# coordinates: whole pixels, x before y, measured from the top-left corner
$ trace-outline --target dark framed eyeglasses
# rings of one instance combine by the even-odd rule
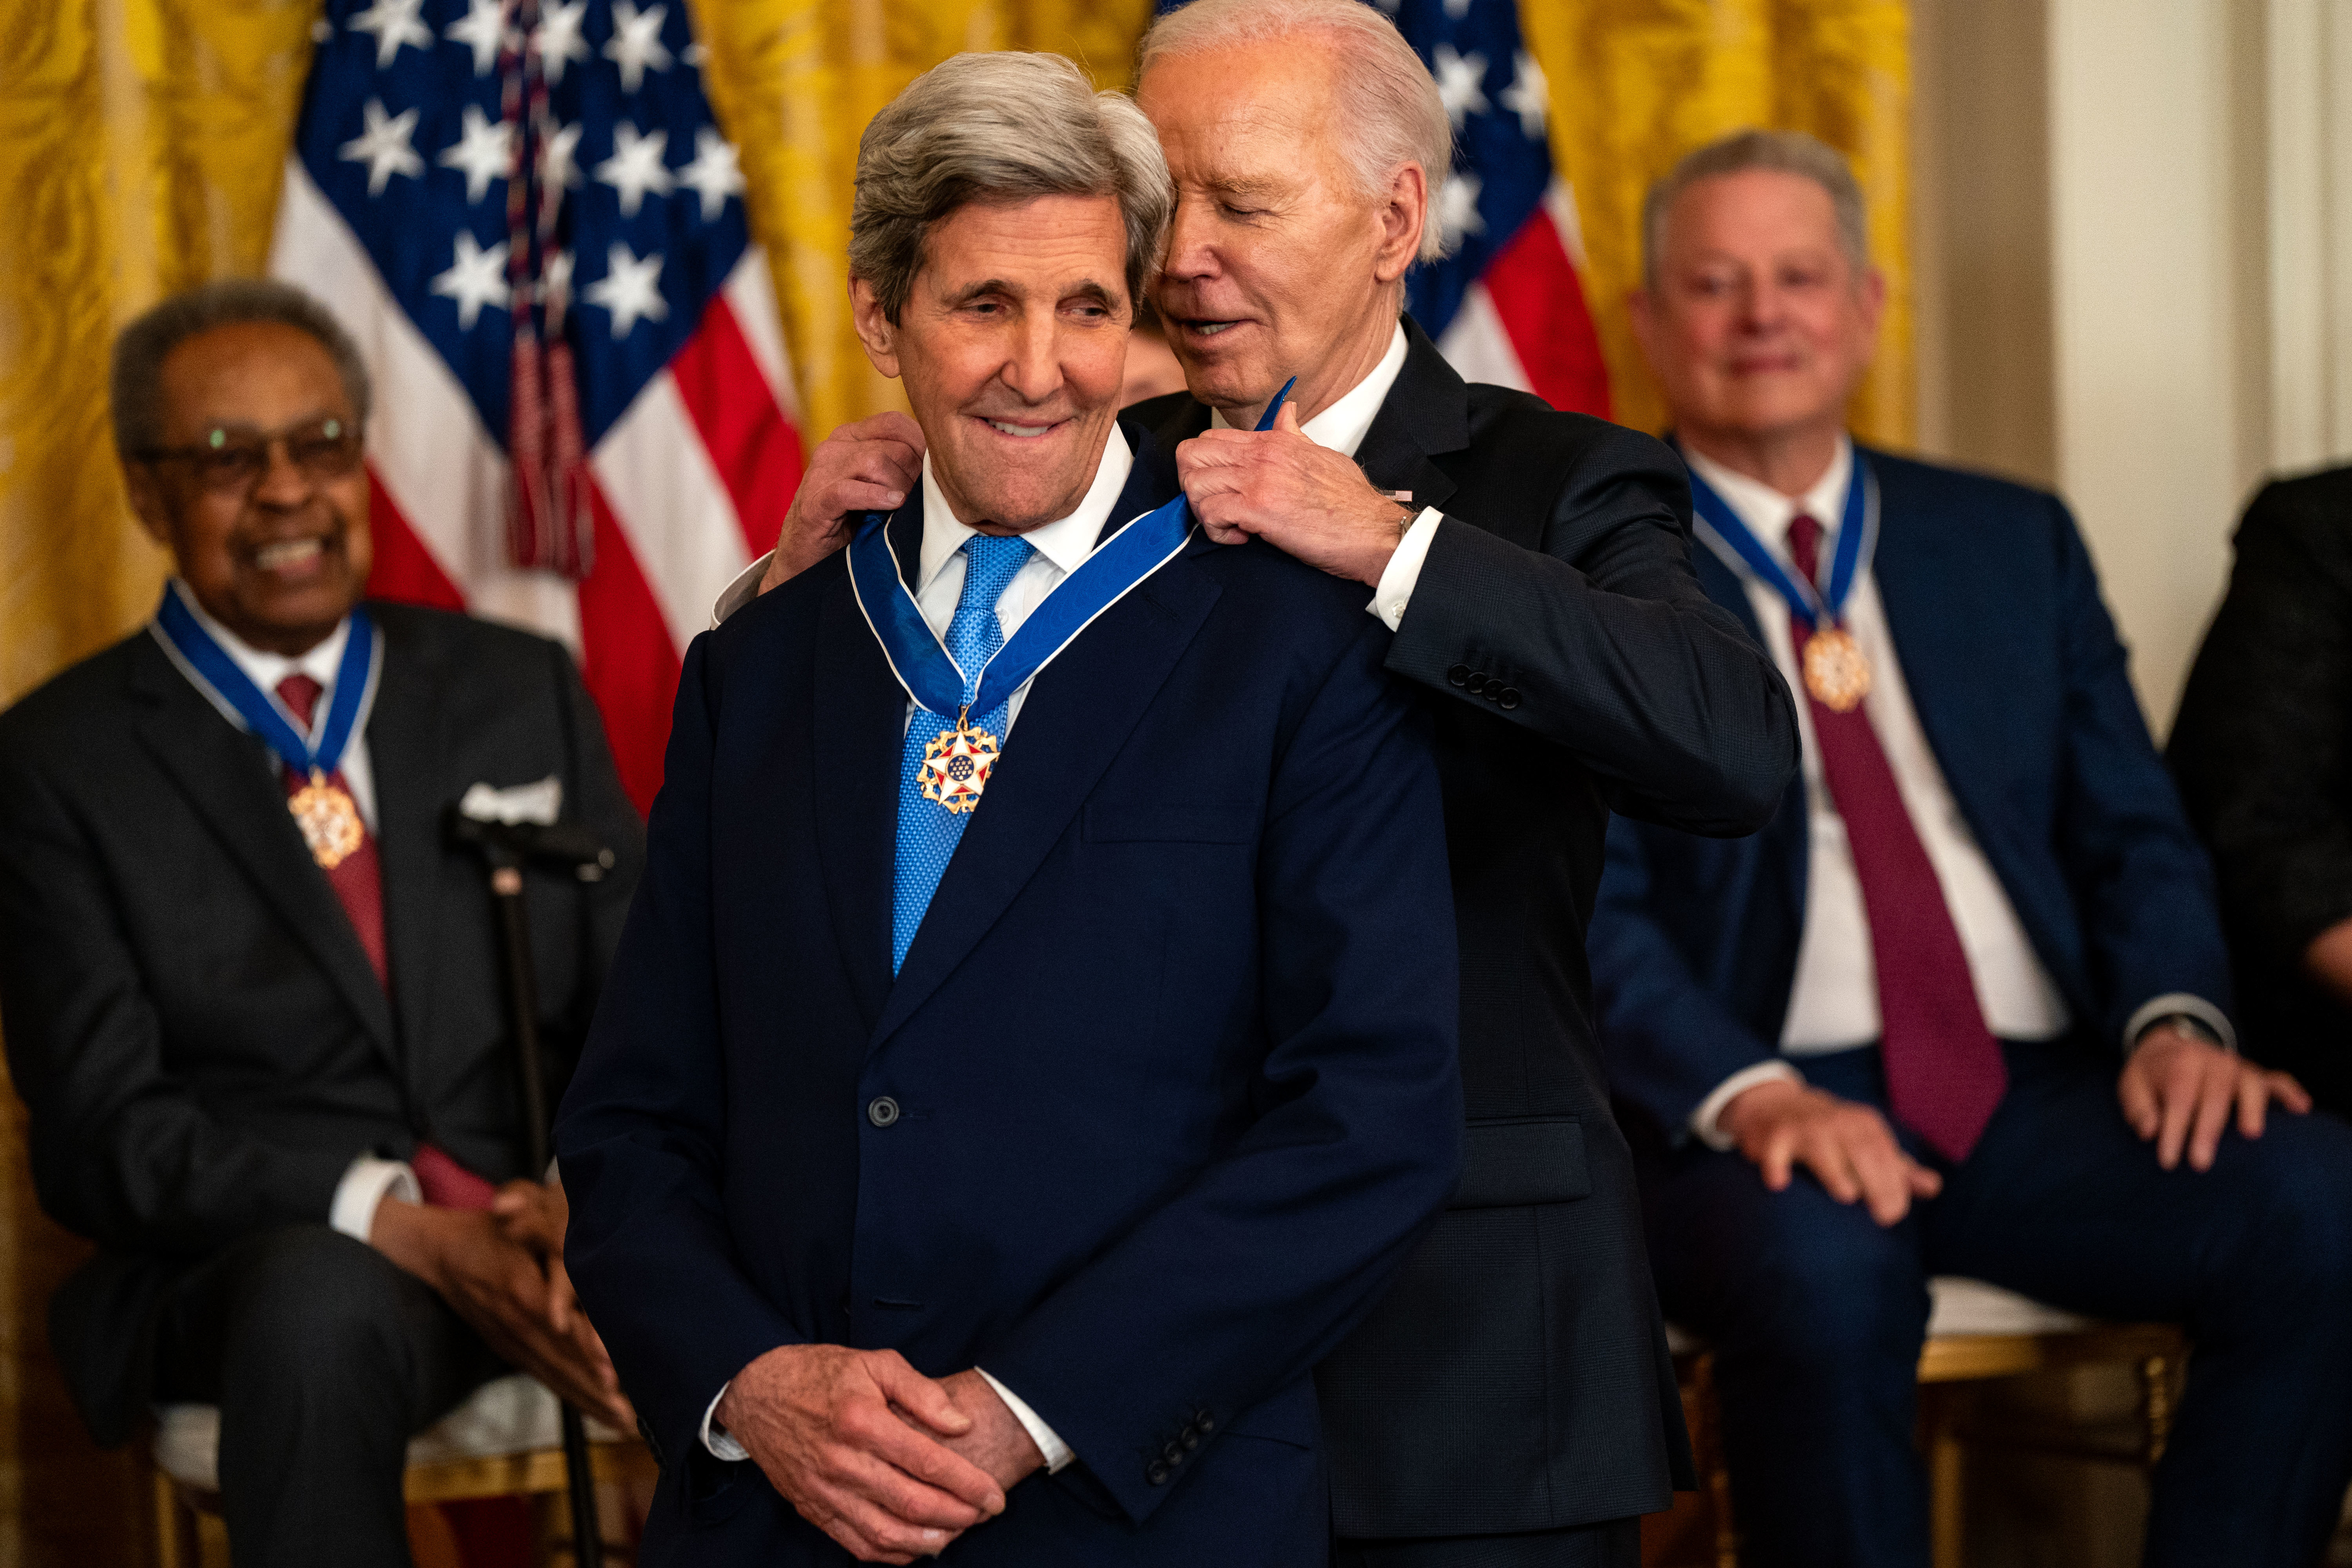
[[[282,446],[287,460],[313,482],[345,476],[358,465],[362,455],[362,433],[354,422],[330,416],[268,433],[240,432],[216,427],[207,431],[202,443],[190,446],[146,449],[134,455],[140,462],[189,465],[205,488],[222,495],[248,493],[268,471],[275,452]]]

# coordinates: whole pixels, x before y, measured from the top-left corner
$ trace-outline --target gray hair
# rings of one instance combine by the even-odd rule
[[[1841,247],[1849,260],[1857,286],[1869,268],[1865,200],[1844,156],[1818,139],[1800,131],[1748,130],[1717,141],[1688,153],[1648,189],[1643,208],[1643,268],[1644,287],[1654,288],[1663,249],[1666,219],[1673,204],[1691,185],[1709,178],[1756,170],[1781,172],[1806,178],[1820,186],[1831,198]]]
[[[1172,203],[1172,185],[1156,134],[1131,100],[1119,92],[1097,92],[1076,65],[1059,55],[1008,51],[958,54],[919,77],[871,120],[860,140],[849,250],[849,272],[872,286],[888,319],[895,324],[923,264],[927,229],[968,202],[1017,202],[1045,195],[1110,195],[1118,198],[1126,230],[1126,282],[1130,302],[1139,298],[1144,281],[1157,265]]]
[[[187,340],[220,327],[257,323],[284,325],[307,333],[325,350],[334,363],[358,422],[366,423],[373,394],[367,367],[355,341],[326,307],[299,288],[277,280],[247,278],[217,281],[165,298],[127,324],[114,340],[110,379],[111,416],[118,452],[125,459],[135,459],[160,447],[163,438],[162,366],[173,350]]]
[[[1441,225],[1433,221],[1439,194],[1453,172],[1453,127],[1431,72],[1389,18],[1359,0],[1195,0],[1155,22],[1139,45],[1138,80],[1159,60],[1237,46],[1260,46],[1301,33],[1317,33],[1327,44],[1344,154],[1363,196],[1384,198],[1399,168],[1411,162],[1423,170],[1431,210],[1419,240],[1418,260],[1433,262],[1447,249]]]

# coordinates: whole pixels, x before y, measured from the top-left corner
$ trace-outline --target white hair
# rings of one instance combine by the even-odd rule
[[[1385,198],[1398,169],[1409,163],[1422,169],[1433,215],[1424,219],[1417,256],[1423,262],[1436,260],[1446,250],[1441,225],[1433,221],[1434,205],[1452,170],[1454,144],[1452,124],[1430,71],[1388,17],[1358,0],[1196,0],[1160,18],[1141,40],[1138,81],[1160,60],[1238,46],[1263,46],[1303,33],[1318,35],[1327,47],[1344,155],[1362,195]]]
[[[872,285],[887,318],[895,323],[922,265],[927,229],[966,203],[1019,201],[1045,194],[1116,196],[1125,226],[1127,286],[1131,303],[1158,261],[1172,202],[1172,185],[1156,133],[1129,97],[1097,90],[1075,64],[1059,55],[1007,51],[960,54],[922,74],[872,119],[861,138],[851,225],[849,271]]]

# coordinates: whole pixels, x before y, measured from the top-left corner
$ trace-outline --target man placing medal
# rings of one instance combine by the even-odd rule
[[[845,542],[692,644],[686,660],[645,883],[559,1131],[573,1273],[666,1467],[643,1556],[740,1568],[950,1557],[973,1568],[1301,1568],[1327,1559],[1329,1504],[1312,1368],[1368,1311],[1454,1188],[1461,1158],[1454,939],[1438,778],[1423,726],[1380,664],[1388,635],[1353,590],[1264,545],[1221,547],[1194,527],[1170,449],[1117,411],[1135,298],[1160,249],[1171,202],[1169,170],[1142,115],[1057,56],[959,55],[914,81],[862,137],[849,256],[855,319],[872,363],[903,384],[925,452],[915,483],[843,517]]]

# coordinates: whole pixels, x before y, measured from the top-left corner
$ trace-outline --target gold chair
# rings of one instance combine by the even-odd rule
[[[413,1506],[508,1496],[548,1497],[563,1494],[568,1485],[555,1397],[533,1378],[519,1374],[492,1381],[411,1442],[404,1485],[405,1500]],[[160,1407],[151,1446],[159,1568],[211,1568],[227,1563],[226,1533],[220,1518],[217,1476],[219,1412],[215,1406],[184,1405]],[[640,1442],[593,1420],[588,1422],[593,1466],[600,1484],[641,1480],[654,1467]],[[569,1560],[569,1538],[552,1542]],[[543,1518],[551,1511],[568,1521],[565,1510],[541,1510]]]
[[[2096,1323],[1975,1280],[1942,1276],[1932,1281],[1928,1337],[1920,1359],[1921,1423],[1930,1483],[1932,1562],[1935,1568],[1961,1568],[1965,1561],[1966,1450],[1973,1442],[1995,1442],[2089,1459],[2154,1467],[2168,1440],[2175,1385],[2188,1348],[2180,1330],[2170,1325]],[[2139,1376],[2143,1438],[2129,1448],[2100,1443],[2071,1432],[1979,1429],[1965,1422],[1962,1405],[1947,1392],[1962,1385],[2078,1365],[2130,1364]],[[1738,1568],[1738,1540],[1721,1443],[1711,1352],[1694,1336],[1668,1326],[1702,1486],[1698,1504],[1711,1520],[1712,1568]]]

